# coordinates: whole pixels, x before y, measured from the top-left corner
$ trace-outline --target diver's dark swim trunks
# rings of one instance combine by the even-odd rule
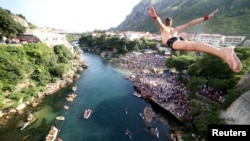
[[[171,49],[176,50],[174,49],[173,48],[172,46],[175,41],[179,40],[183,40],[184,42],[184,38],[180,37],[170,37],[172,38],[168,39],[167,44]]]

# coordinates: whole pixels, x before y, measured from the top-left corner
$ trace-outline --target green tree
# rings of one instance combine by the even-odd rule
[[[17,35],[15,34],[24,33],[25,31],[25,27],[24,27],[19,23],[14,21],[13,17],[12,19],[10,12],[9,14],[8,11],[5,10],[0,7],[0,33],[9,38],[10,37]]]
[[[165,62],[167,68],[176,68],[177,71],[187,70],[189,66],[190,65],[196,61],[196,57],[188,56],[185,55],[177,56],[172,55],[169,59],[166,60],[166,64]]]

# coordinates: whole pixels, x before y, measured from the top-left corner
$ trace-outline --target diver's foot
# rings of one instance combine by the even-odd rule
[[[234,51],[234,48],[230,47],[228,48],[223,48],[223,50],[225,54],[226,58],[226,62],[227,62],[230,68],[233,72],[238,73],[242,68],[242,64],[240,60],[237,56]]]

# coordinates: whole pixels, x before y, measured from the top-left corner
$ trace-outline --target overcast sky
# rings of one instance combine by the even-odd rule
[[[102,30],[107,29],[118,26],[132,11],[133,7],[137,5],[141,0],[0,0],[0,5],[3,9],[7,9],[16,14],[21,14],[26,17],[26,20],[38,26],[53,27],[51,28],[62,29],[69,32],[79,32],[92,31],[96,29],[100,29]]]

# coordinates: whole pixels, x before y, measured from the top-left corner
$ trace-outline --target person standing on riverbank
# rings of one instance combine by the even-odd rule
[[[230,47],[220,48],[214,47],[208,44],[201,43],[197,42],[192,42],[184,40],[182,37],[178,37],[177,34],[178,32],[194,25],[202,22],[211,19],[218,10],[219,9],[217,9],[211,13],[209,15],[192,20],[185,24],[176,27],[172,27],[172,18],[170,17],[166,18],[164,22],[164,25],[163,23],[153,7],[151,7],[150,6],[149,13],[151,17],[157,24],[161,32],[162,44],[170,47],[174,50],[189,51],[197,51],[207,53],[216,56],[220,58],[228,64],[230,68],[233,72],[238,73],[242,68],[242,64],[240,60],[237,56],[234,51],[234,48]]]

